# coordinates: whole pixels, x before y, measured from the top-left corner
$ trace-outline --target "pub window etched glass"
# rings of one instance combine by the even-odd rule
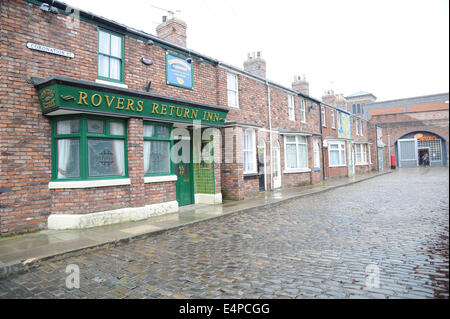
[[[88,133],[101,134],[105,133],[104,132],[104,121],[100,120],[87,120],[87,125]]]
[[[57,179],[72,178],[76,178],[80,177],[80,141],[77,139],[58,139],[57,146]]]
[[[57,121],[56,128],[56,133],[59,134],[72,134],[79,133],[80,122],[77,118],[76,120],[61,120]]]
[[[124,145],[124,140],[104,139],[88,139],[88,176],[91,177],[116,176],[125,176]]]
[[[170,141],[144,141],[144,166],[145,174],[170,174]]]

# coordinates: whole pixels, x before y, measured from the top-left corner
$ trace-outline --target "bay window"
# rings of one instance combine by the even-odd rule
[[[308,162],[307,139],[305,136],[296,135],[294,136],[285,136],[285,167],[288,172],[293,170],[304,169],[308,169]]]
[[[172,167],[170,154],[173,143],[171,136],[171,126],[164,123],[144,123],[144,171],[145,175],[169,175],[173,172]]]
[[[329,141],[328,151],[329,153],[329,166],[332,167],[345,166],[346,164],[345,151],[345,142],[343,141]]]
[[[245,129],[243,132],[243,144],[244,166],[244,174],[253,173],[257,173],[256,160],[256,151],[255,134],[255,130],[253,129]]]
[[[88,116],[80,116],[76,117],[61,117],[54,120],[52,124],[53,139],[52,148],[52,180],[83,180],[105,178],[125,177],[127,175],[126,150],[126,131],[125,122],[122,120]]]

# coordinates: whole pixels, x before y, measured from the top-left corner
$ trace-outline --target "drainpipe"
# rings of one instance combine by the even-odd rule
[[[390,135],[387,135],[388,141],[388,154],[389,152],[388,165],[390,167],[392,167],[391,162],[391,150],[390,139]],[[398,162],[398,159],[397,160]]]
[[[323,133],[322,118],[322,114],[321,109],[322,111],[322,106],[319,102],[318,106],[319,116],[319,121],[321,137],[320,138],[321,142],[322,156],[322,179],[324,180],[326,179],[325,174],[325,167],[324,156],[323,139]]]
[[[271,104],[270,89],[267,78],[266,80],[267,91],[268,101],[268,107],[269,117],[268,115],[269,123],[269,136],[270,162],[270,190],[274,189],[273,188],[273,156],[272,151],[273,153],[272,135],[272,131],[271,112]]]
[[[375,129],[376,137],[375,144],[376,148],[375,146],[376,158],[376,163],[377,171],[381,170],[379,168],[378,148],[378,127],[379,126],[375,125]],[[369,125],[368,126],[369,128]]]

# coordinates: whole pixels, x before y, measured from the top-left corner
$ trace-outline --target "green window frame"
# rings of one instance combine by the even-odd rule
[[[169,142],[169,161],[170,159],[169,168],[169,173],[149,173],[145,172],[145,176],[165,176],[174,174],[174,164],[171,157],[172,155],[172,151],[174,143],[173,138],[172,128],[173,128],[172,124],[159,122],[144,121],[144,142],[158,141]],[[145,126],[153,126],[153,136],[146,136],[145,131]],[[166,137],[162,136],[161,132],[160,127],[168,128],[168,136]],[[145,153],[144,156],[144,171],[146,166],[145,159]],[[144,144],[144,154],[146,149]]]
[[[76,115],[74,116],[58,116],[52,119],[51,127],[52,141],[52,181],[70,181],[115,179],[128,178],[127,124],[126,120],[121,119],[90,115]],[[89,142],[99,141],[108,141],[106,140],[123,141],[123,175],[96,175],[89,176]],[[58,147],[60,140],[74,140],[79,142],[79,161],[78,166],[73,164],[73,168],[78,169],[78,176],[64,177],[57,176],[60,169],[58,161]],[[59,134],[57,130],[58,122],[67,121],[67,120],[78,121],[78,132]],[[92,120],[102,124],[101,132],[88,132],[88,121]],[[123,134],[111,134],[111,123],[118,123],[122,124],[123,130]],[[112,153],[104,155],[116,162],[117,160]],[[71,158],[77,154],[71,154]],[[120,165],[115,163],[117,167]]]
[[[97,37],[98,37],[97,54],[97,79],[120,83],[124,83],[124,36],[120,34],[102,28],[98,28]],[[121,56],[114,55],[112,52],[112,42],[111,40],[112,36],[117,37],[121,39],[121,47],[120,52]],[[115,78],[111,76],[111,60],[120,60],[120,68],[119,66],[120,74],[119,79]],[[101,49],[101,35],[103,32],[109,36],[109,50],[106,45],[106,50]],[[108,62],[108,76],[100,75],[100,65],[103,60]]]

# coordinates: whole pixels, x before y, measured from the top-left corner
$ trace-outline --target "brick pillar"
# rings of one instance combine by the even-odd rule
[[[236,200],[240,200],[244,198],[243,168],[242,135],[242,127],[230,127],[223,130],[224,134],[223,136],[222,151],[222,194],[224,198]]]
[[[128,139],[127,143],[128,149],[128,174],[131,181],[130,190],[130,203],[132,207],[141,207],[145,205],[145,195],[143,149],[144,149],[143,142],[143,120],[136,118],[130,118],[128,124]]]

